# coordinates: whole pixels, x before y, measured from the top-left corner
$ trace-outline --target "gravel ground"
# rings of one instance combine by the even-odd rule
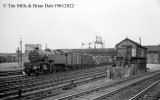
[[[136,84],[136,85],[129,88],[125,90],[120,92],[121,93],[118,93],[115,95],[109,98],[106,99],[109,100],[128,100],[135,95],[144,89],[149,86],[160,78],[160,76],[157,76],[153,78],[145,81],[139,84]]]
[[[147,68],[149,68],[149,70],[160,70],[160,64],[147,64]]]
[[[140,96],[142,97],[137,100],[160,100],[160,83],[157,84],[159,85],[157,85],[150,90],[142,96]]]
[[[64,93],[58,96],[56,96],[43,99],[46,100],[55,100],[53,99],[61,97],[65,95],[71,94],[85,90],[87,90],[91,88],[96,87],[101,85],[110,83],[114,81],[114,80],[106,78],[103,78],[105,79],[95,81],[90,83],[85,84],[78,86],[71,90],[64,91]]]
[[[79,86],[77,86],[77,87],[67,91],[64,91],[64,93],[57,96],[50,97],[48,98],[43,99],[45,100],[53,100],[57,98],[63,97],[63,96],[71,94],[84,90],[95,87],[100,86],[100,85],[109,83],[114,81],[116,80],[106,79],[108,78],[101,80],[93,82]],[[121,92],[119,95],[119,93],[113,97],[109,98],[108,96],[107,100],[128,100],[128,98],[133,94],[129,92],[125,92],[124,94],[124,91],[121,95]],[[100,93],[100,94],[96,93],[96,91],[93,95],[85,96],[81,96],[77,98],[74,98],[74,100],[91,100],[91,98],[95,97],[97,95],[100,95],[102,92],[106,93],[106,91],[109,91],[113,90],[115,87],[111,87],[110,89],[102,90]],[[137,92],[137,91],[134,87],[134,89],[131,88],[132,93],[134,91]],[[121,87],[121,85],[118,86]],[[147,85],[142,85],[145,86]],[[139,90],[139,87],[138,88]]]

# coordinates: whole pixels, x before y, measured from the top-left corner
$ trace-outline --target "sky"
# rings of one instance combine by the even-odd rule
[[[20,38],[22,38],[23,48],[23,52],[25,48],[24,46],[27,42],[27,44],[42,44],[44,50],[46,43],[48,48],[55,49],[74,49],[82,48],[82,42],[86,44],[83,48],[88,48],[88,42],[94,42],[97,36],[102,37],[102,41],[105,41],[105,48],[114,48],[116,44],[120,42],[127,37],[134,41],[139,42],[139,37],[141,37],[141,41],[142,45],[160,45],[160,0],[1,0],[0,3],[0,53],[12,53],[16,51],[19,45]],[[74,4],[74,8],[45,8],[45,4],[51,5],[60,4]],[[28,7],[19,8],[16,4],[24,4]],[[43,5],[42,9],[41,7],[33,8],[33,4],[39,5]],[[15,7],[10,7],[9,4],[15,5]],[[28,6],[30,3],[32,6],[30,9]],[[94,48],[93,43],[90,48]],[[97,46],[100,47],[100,45]]]

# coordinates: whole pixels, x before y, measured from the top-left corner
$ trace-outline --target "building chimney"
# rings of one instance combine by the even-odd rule
[[[141,46],[141,37],[139,37],[139,40]]]

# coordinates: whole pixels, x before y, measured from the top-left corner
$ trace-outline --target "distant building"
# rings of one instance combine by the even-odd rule
[[[160,45],[150,45],[146,46],[143,47],[146,47],[148,49],[148,53],[155,53],[160,54]]]
[[[160,64],[160,45],[147,45],[149,46],[145,46],[148,50],[147,59],[147,63],[150,64]]]
[[[0,63],[7,62],[16,62],[17,61],[17,57],[16,53],[0,53]]]
[[[35,50],[35,48],[39,48],[39,50],[42,50],[42,45],[40,44],[26,44],[25,47],[25,54],[28,55],[28,54],[31,50]]]

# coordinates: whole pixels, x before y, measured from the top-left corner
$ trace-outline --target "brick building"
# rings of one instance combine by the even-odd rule
[[[25,47],[25,54],[28,55],[28,54],[31,50],[35,50],[35,48],[39,48],[39,50],[42,50],[42,45],[40,44],[26,44]]]

